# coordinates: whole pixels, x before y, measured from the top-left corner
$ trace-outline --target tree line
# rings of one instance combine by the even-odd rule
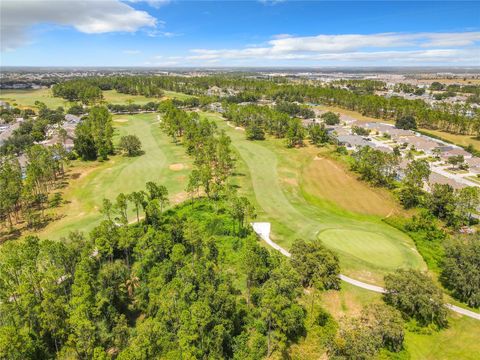
[[[230,90],[235,95],[225,95],[224,99],[229,99],[233,102],[256,101],[260,99],[306,103],[319,103],[338,106],[351,110],[358,111],[364,115],[385,119],[396,119],[405,115],[411,115],[416,118],[420,126],[435,129],[462,134],[478,134],[480,130],[480,118],[476,110],[473,117],[468,114],[472,110],[469,105],[450,104],[444,102],[437,104],[433,107],[422,100],[412,100],[399,97],[392,97],[388,98],[372,94],[370,90],[355,91],[357,89],[339,88],[338,85],[291,83],[286,80],[274,79],[258,79],[248,78],[237,75],[217,75],[201,77],[147,76],[88,78],[74,81],[82,81],[88,84],[95,84],[102,89],[115,89],[120,92],[150,96],[158,96],[162,89],[181,92],[193,95],[207,95],[210,88],[217,87]],[[378,88],[382,84],[368,83],[356,83],[364,89]]]

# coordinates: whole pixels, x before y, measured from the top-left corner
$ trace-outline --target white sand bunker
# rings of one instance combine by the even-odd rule
[[[119,119],[114,119],[114,123],[115,122],[123,123],[128,122],[128,119],[122,118],[117,118]]]

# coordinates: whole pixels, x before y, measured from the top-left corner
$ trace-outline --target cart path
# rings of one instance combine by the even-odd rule
[[[256,222],[251,224],[253,229],[261,239],[265,241],[267,244],[287,257],[291,257],[291,254],[285,249],[271,240],[270,236],[271,224],[267,222]],[[355,286],[371,291],[379,293],[385,293],[386,291],[384,288],[357,280],[351,278],[342,274],[339,275],[341,280]],[[480,314],[474,312],[457,306],[452,304],[444,304],[448,309],[462,315],[478,320],[480,320]]]

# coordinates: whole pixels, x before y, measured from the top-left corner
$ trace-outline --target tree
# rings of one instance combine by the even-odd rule
[[[330,111],[324,113],[319,117],[324,120],[325,124],[331,126],[338,125],[340,122],[340,118],[339,114],[336,114]]]
[[[297,240],[292,244],[291,251],[291,261],[294,268],[299,274],[303,285],[309,287],[313,286],[321,290],[334,289],[338,290],[340,287],[340,281],[339,276],[340,270],[338,258],[318,240],[307,242],[301,240]]]
[[[419,324],[425,326],[430,324],[434,324],[440,327],[444,327],[448,324],[446,317],[447,313],[442,292],[433,282],[431,278],[417,270],[407,270],[399,269],[394,273],[385,276],[385,286],[386,292],[383,297],[386,303],[398,309],[404,316],[413,318],[417,320]]]
[[[135,156],[141,154],[141,142],[139,138],[135,135],[128,135],[120,137],[119,148],[128,156]]]
[[[280,265],[272,271],[269,279],[263,284],[261,292],[260,307],[262,319],[265,325],[267,340],[267,358],[275,350],[284,351],[290,341],[298,337],[304,329],[305,310],[294,301],[300,293],[300,280],[298,275],[288,262],[282,259]]]
[[[414,160],[409,163],[405,172],[405,175],[402,181],[402,187],[400,191],[400,199],[404,207],[408,209],[417,206],[423,202],[424,191],[423,190],[424,182],[428,181],[431,172],[428,161],[421,159],[423,160]]]
[[[308,128],[308,132],[310,139],[311,143],[318,146],[324,144],[328,143],[330,141],[330,137],[327,130],[323,124],[318,124],[317,123],[310,125]]]
[[[416,129],[417,127],[417,123],[415,117],[412,115],[405,115],[398,118],[395,123],[395,127],[400,129],[409,130]]]
[[[427,202],[426,200],[427,207],[432,213],[434,215],[440,219],[447,220],[450,224],[454,215],[456,199],[454,189],[450,185],[446,184],[433,184],[430,195],[427,196]]]
[[[113,146],[112,141],[113,133],[112,118],[107,108],[96,106],[91,108],[90,108],[88,116],[76,127],[74,143],[75,149],[82,158],[86,160],[92,160],[98,157],[103,160],[106,160],[109,154],[113,153]]]
[[[450,156],[447,161],[450,165],[451,164],[454,169],[458,166],[464,163],[464,156],[462,155],[458,155],[454,156]]]
[[[460,189],[456,198],[456,205],[455,212],[456,216],[461,224],[468,225],[472,221],[472,216],[477,210],[480,204],[480,188],[471,186],[473,187],[467,187]]]
[[[288,131],[287,129],[286,137],[287,147],[303,146],[303,140],[305,135],[305,131],[301,122],[299,119],[291,119],[289,122]]]
[[[7,217],[11,228],[13,225],[12,215],[18,207],[22,192],[23,187],[22,174],[18,159],[6,157],[4,158],[0,158],[0,218]]]
[[[255,122],[251,122],[246,128],[246,138],[249,140],[264,140],[265,138],[265,133],[263,129],[260,125]]]
[[[467,304],[472,307],[480,307],[480,242],[477,236],[464,239],[455,239],[447,243],[445,247],[445,256],[442,262],[441,280],[445,287],[452,291],[452,295],[457,299]]]
[[[136,213],[137,222],[139,222],[139,211],[140,207],[144,207],[146,206],[145,201],[145,192],[143,191],[135,191],[137,192],[132,192],[129,196],[128,194],[128,199],[134,204]]]
[[[359,317],[348,320],[344,318],[336,338],[329,345],[329,351],[335,358],[350,359],[369,359],[374,357],[381,348],[385,348],[393,352],[397,352],[403,349],[404,333],[403,323],[400,313],[389,306],[378,304],[368,306],[363,309]]]

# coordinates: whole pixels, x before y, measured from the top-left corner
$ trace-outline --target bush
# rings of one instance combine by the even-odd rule
[[[141,154],[141,142],[137,136],[135,135],[125,135],[127,136],[122,136],[119,143],[119,148],[128,156],[136,156]]]

